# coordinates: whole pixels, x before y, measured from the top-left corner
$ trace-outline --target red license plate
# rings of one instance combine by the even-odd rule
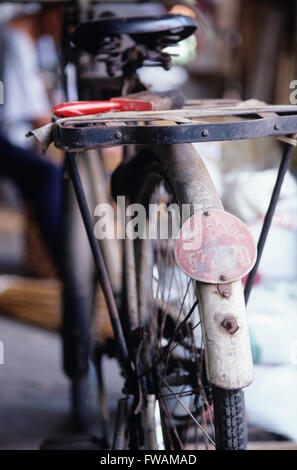
[[[178,236],[175,247],[175,254],[177,263],[184,272],[192,278],[201,282],[214,283],[226,283],[234,281],[244,277],[252,268],[256,260],[257,249],[253,238],[245,224],[236,217],[222,210],[212,209],[205,211],[198,211],[183,224]]]

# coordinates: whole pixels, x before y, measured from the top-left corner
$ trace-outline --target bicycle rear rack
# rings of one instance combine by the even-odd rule
[[[165,144],[219,141],[228,141],[273,136],[291,135],[297,132],[297,106],[289,106],[248,105],[239,102],[236,106],[230,106],[230,102],[222,100],[211,102],[201,100],[194,105],[187,105],[184,109],[180,110],[145,112],[117,112],[74,118],[56,120],[54,131],[55,144],[67,151],[77,151],[92,147],[110,146],[130,144],[147,144],[148,142],[152,145]]]
[[[74,154],[89,148],[130,144],[148,144],[152,145],[191,142],[229,141],[274,136],[286,143],[275,184],[258,243],[258,251],[256,263],[248,277],[245,288],[245,299],[247,303],[254,281],[285,175],[288,168],[293,149],[296,145],[297,127],[297,106],[271,106],[253,101],[245,103],[223,100],[202,100],[188,103],[185,109],[155,112],[110,113],[98,115],[60,119],[53,124],[53,136],[55,145],[68,152],[68,162],[70,173],[85,224],[98,272],[103,272],[106,281],[106,274],[102,265],[104,264],[98,248],[79,175]],[[113,323],[122,335],[117,309],[114,304],[112,310]],[[121,345],[120,355],[127,369],[129,362],[124,340]],[[110,291],[110,283],[106,282],[106,291]]]

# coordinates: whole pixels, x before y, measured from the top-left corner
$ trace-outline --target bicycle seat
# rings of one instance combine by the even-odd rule
[[[96,54],[102,43],[107,38],[127,34],[136,42],[144,44],[152,47],[165,37],[168,43],[173,44],[192,35],[197,27],[196,21],[192,18],[187,16],[167,14],[166,15],[151,17],[132,17],[128,18],[114,17],[109,17],[90,21],[82,23],[77,27],[71,37],[71,40],[74,45],[92,54]]]

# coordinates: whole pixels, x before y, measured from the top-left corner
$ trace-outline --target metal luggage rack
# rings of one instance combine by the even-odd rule
[[[60,119],[55,122],[53,132],[55,145],[67,151],[77,151],[95,147],[131,144],[171,144],[189,142],[228,141],[273,136],[279,137],[292,145],[296,145],[297,121],[297,106],[289,105],[268,105],[252,100],[245,102],[222,100],[201,100],[199,101],[189,101],[183,109],[178,110],[139,112],[117,112],[69,118]]]
[[[297,144],[297,106],[289,105],[269,105],[253,100],[245,102],[222,100],[189,101],[184,108],[180,110],[145,112],[120,112],[70,118],[59,119],[51,125],[41,137],[46,137],[47,144],[53,140],[56,146],[66,150],[69,169],[94,256],[100,271],[100,267],[103,261],[98,250],[98,245],[94,237],[92,222],[88,209],[75,157],[75,153],[89,148],[130,144],[148,144],[152,145],[191,142],[228,141],[273,136],[286,143],[280,163],[276,180],[257,245],[257,257],[256,262],[247,279],[244,291],[247,304],[255,278],[286,172],[291,158],[293,149]],[[38,140],[38,133],[33,133]]]

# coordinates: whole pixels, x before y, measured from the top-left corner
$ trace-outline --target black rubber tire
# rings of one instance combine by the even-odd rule
[[[245,412],[244,395],[242,390],[227,391],[215,387],[213,391],[214,395],[215,434],[216,450],[245,450],[247,442],[247,430]]]

